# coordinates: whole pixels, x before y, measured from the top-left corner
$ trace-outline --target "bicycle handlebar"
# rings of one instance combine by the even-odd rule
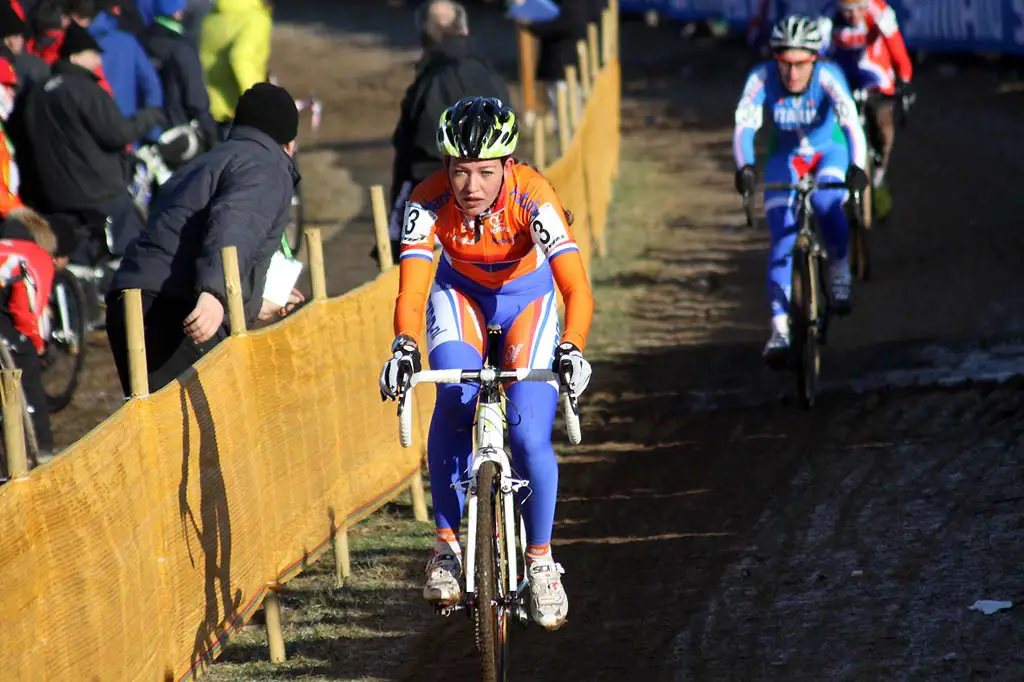
[[[846,182],[832,181],[819,183],[812,181],[806,184],[794,183],[765,183],[763,187],[763,191],[802,191],[807,192],[816,190],[837,189],[848,189]]]
[[[526,369],[498,370],[491,368],[484,368],[479,370],[452,369],[448,370],[426,370],[413,374],[406,389],[400,395],[398,408],[400,444],[404,447],[410,447],[412,443],[412,388],[419,384],[429,383],[438,384],[451,384],[476,383],[491,384],[508,381],[547,382],[555,381],[562,383],[559,374],[551,370],[539,369]],[[568,437],[571,443],[575,445],[581,443],[581,432],[576,398],[566,393],[563,399],[563,409]]]
[[[764,183],[762,191],[794,191],[805,193],[821,189],[849,189],[845,182],[831,181],[818,183],[812,179],[795,183]],[[742,204],[746,219],[747,227],[753,227],[754,221],[751,199],[753,195],[752,192],[743,192],[742,197]]]

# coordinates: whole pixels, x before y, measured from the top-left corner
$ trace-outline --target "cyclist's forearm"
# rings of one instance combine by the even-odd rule
[[[754,144],[757,128],[737,126],[734,132],[733,145],[734,160],[738,169],[748,165],[754,165],[756,158]]]
[[[904,40],[899,32],[892,33],[892,35],[885,37],[886,46],[892,59],[895,70],[899,79],[905,82],[910,82],[912,77],[913,69],[912,61],[906,48]]]
[[[402,257],[400,263],[400,275],[399,294],[396,300],[393,325],[395,336],[405,335],[412,337],[419,342],[423,327],[425,306],[429,292],[433,269],[432,261],[418,256]]]
[[[580,253],[575,251],[561,254],[551,261],[553,277],[565,303],[565,329],[560,340],[571,342],[581,350],[585,348],[587,338],[593,317],[594,301]]]

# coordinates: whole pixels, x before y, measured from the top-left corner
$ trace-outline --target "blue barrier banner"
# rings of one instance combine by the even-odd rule
[[[891,4],[896,11],[902,32],[909,47],[941,52],[954,51],[987,52],[999,52],[1011,54],[1024,54],[1024,0],[902,0]]]
[[[892,0],[888,3],[895,10],[904,38],[909,48],[940,52],[995,52],[1024,55],[1024,0]],[[620,11],[637,12],[653,9],[670,18],[684,21],[723,20],[737,28],[744,27],[757,12],[760,0],[620,0]],[[773,19],[788,14],[820,15],[835,5],[827,0],[774,0],[771,15]]]

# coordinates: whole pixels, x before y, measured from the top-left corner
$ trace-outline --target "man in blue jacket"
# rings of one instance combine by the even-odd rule
[[[71,15],[74,20],[88,30],[102,48],[102,66],[105,74],[112,87],[117,105],[122,114],[128,118],[142,108],[163,108],[163,90],[160,79],[141,44],[133,35],[120,29],[116,14],[121,0],[72,0]],[[147,138],[156,139],[160,132],[158,128],[147,133]]]

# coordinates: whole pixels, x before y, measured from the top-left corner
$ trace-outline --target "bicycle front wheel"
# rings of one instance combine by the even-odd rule
[[[792,292],[790,305],[791,313],[791,339],[799,403],[802,408],[809,409],[815,402],[818,374],[820,366],[820,354],[816,324],[818,316],[818,297],[820,293],[817,289],[818,278],[816,261],[807,250],[798,247],[794,252],[793,259]]]
[[[50,320],[50,333],[47,342],[47,358],[43,373],[43,382],[50,412],[55,413],[67,407],[70,403],[78,384],[85,360],[86,351],[87,318],[85,293],[77,277],[67,269],[55,272],[53,287],[48,305]]]
[[[475,568],[476,591],[475,614],[477,641],[481,656],[481,679],[485,682],[506,682],[508,673],[509,634],[508,621],[509,610],[507,605],[508,561],[505,536],[504,510],[501,497],[499,470],[494,462],[486,462],[480,467],[477,477],[476,563]]]

